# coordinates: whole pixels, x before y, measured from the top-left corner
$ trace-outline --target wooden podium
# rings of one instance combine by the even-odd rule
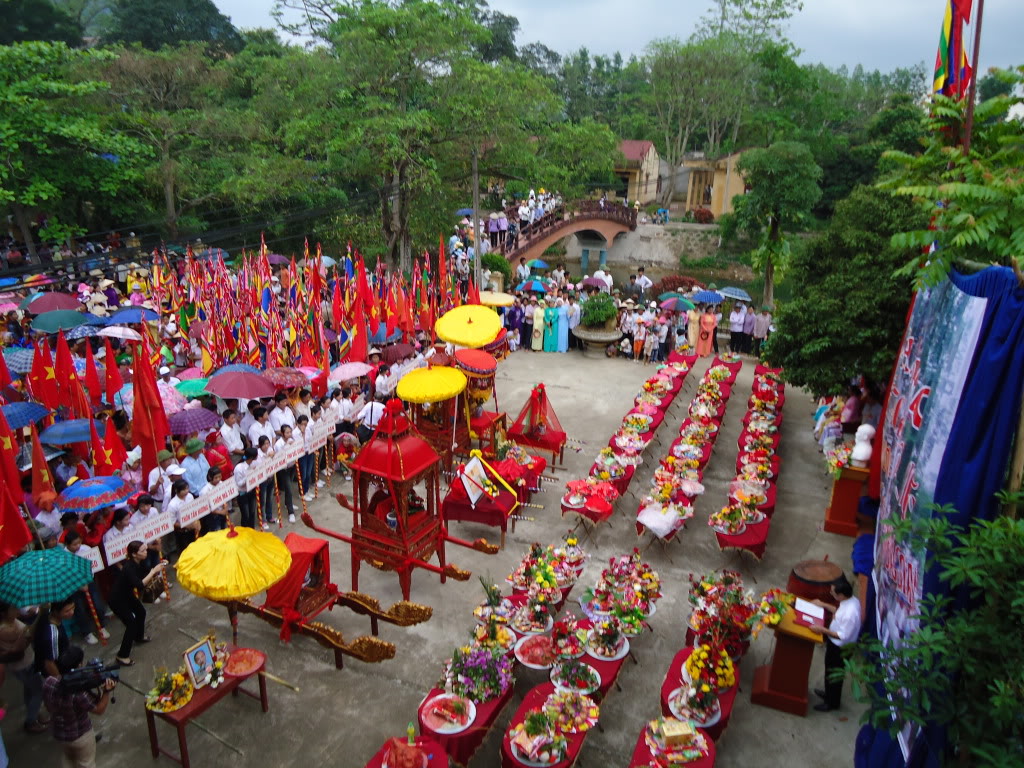
[[[869,472],[868,468],[848,467],[842,469],[838,478],[834,480],[830,502],[825,512],[824,529],[829,532],[853,537],[857,535],[856,513],[864,485],[868,481]]]
[[[776,644],[773,658],[768,664],[758,667],[755,672],[751,699],[753,703],[774,708],[794,715],[805,716],[808,704],[808,679],[815,645],[823,642],[823,637],[796,623],[794,611],[790,609],[775,628]]]

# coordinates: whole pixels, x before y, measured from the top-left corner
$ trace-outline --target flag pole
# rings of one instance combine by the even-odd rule
[[[967,107],[965,120],[964,133],[962,144],[964,157],[969,156],[973,130],[976,96],[976,85],[979,74],[978,70],[984,5],[984,0],[978,0],[978,4],[975,27],[974,45],[972,55],[972,68],[971,81],[969,85]]]

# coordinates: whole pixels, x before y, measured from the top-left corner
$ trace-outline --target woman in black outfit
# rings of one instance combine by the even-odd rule
[[[147,558],[147,545],[140,541],[131,541],[126,548],[126,559],[123,563],[110,594],[109,606],[126,627],[116,661],[123,666],[131,666],[135,663],[130,657],[132,647],[134,642],[145,643],[150,639],[145,633],[146,612],[139,598],[151,581],[160,575],[165,563],[161,562],[151,569],[144,571],[143,561]]]

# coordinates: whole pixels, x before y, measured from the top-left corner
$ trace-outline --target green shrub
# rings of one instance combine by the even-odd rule
[[[493,272],[500,272],[504,277],[504,285],[510,288],[512,279],[512,267],[508,260],[500,254],[495,252],[488,252],[483,255],[481,263],[483,267]]]
[[[596,327],[603,326],[608,320],[617,316],[618,312],[614,302],[610,295],[606,293],[598,293],[586,301],[582,306],[581,322],[586,327]]]

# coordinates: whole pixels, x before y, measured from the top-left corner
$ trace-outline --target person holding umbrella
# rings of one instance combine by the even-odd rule
[[[109,607],[125,625],[125,631],[116,658],[117,662],[123,666],[133,666],[135,662],[130,657],[134,643],[149,643],[150,639],[145,633],[146,610],[136,595],[143,593],[152,581],[161,575],[167,561],[161,561],[147,572],[143,571],[143,563],[148,555],[147,545],[140,541],[132,541],[126,547],[126,559],[121,565],[110,594]]]

